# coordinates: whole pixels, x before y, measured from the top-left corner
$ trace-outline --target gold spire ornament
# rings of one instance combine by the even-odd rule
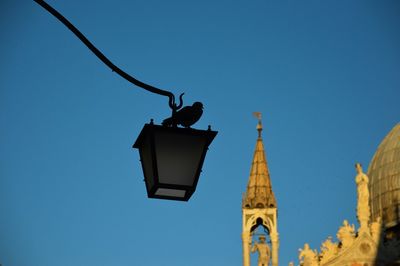
[[[261,112],[253,112],[253,114],[258,120],[257,129],[259,134],[258,137],[261,138],[262,127],[262,123],[261,119],[262,117]]]

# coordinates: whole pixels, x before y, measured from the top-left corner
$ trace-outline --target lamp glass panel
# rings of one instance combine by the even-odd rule
[[[179,197],[183,198],[185,196],[186,192],[186,190],[173,189],[163,188],[158,188],[156,192],[155,193],[156,196],[160,196],[175,197]]]
[[[149,190],[153,187],[154,183],[153,159],[151,155],[151,147],[150,136],[146,136],[141,147],[142,163],[144,171],[145,179],[147,186]]]
[[[158,173],[159,181],[160,183],[176,185],[193,186],[197,171],[200,166],[199,163],[207,142],[206,137],[184,134],[178,134],[174,132],[157,132],[155,135],[155,142]]]

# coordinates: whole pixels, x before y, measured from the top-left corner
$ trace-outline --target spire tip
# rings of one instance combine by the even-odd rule
[[[258,132],[258,137],[261,138],[261,134],[263,127],[262,129],[261,113],[262,112],[253,112],[253,114],[258,120],[257,128]]]

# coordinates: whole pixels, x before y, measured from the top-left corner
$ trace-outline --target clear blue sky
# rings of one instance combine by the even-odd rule
[[[366,168],[381,140],[400,119],[400,1],[260,1],[209,0],[197,1],[157,0],[71,1],[49,0],[50,4],[63,14],[118,66],[141,80],[176,93],[185,92],[185,104],[202,101],[206,111],[196,127],[204,130],[210,123],[219,133],[209,149],[196,192],[188,203],[147,199],[137,151],[131,148],[143,125],[152,118],[158,123],[169,114],[167,99],[136,88],[112,72],[91,53],[69,30],[33,1],[1,0],[0,8],[0,263],[6,266],[65,266],[70,265],[205,266],[242,265],[241,236],[241,197],[246,187],[257,134],[253,111],[263,112],[264,138],[273,186],[278,203],[281,266],[297,258],[297,250],[307,241],[315,249],[329,235],[335,235],[344,218],[355,224],[356,191],[354,162],[360,161]]]

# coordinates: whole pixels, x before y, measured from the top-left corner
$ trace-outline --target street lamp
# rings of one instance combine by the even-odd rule
[[[144,174],[148,197],[155,198],[187,201],[195,191],[201,170],[208,147],[218,132],[207,130],[199,130],[188,128],[168,127],[156,125],[151,122],[144,126],[140,134],[133,147],[139,149],[140,157]]]
[[[192,106],[182,107],[183,104],[182,93],[179,98],[181,103],[176,104],[174,94],[168,91],[159,89],[148,84],[142,82],[131,76],[116,66],[102,53],[74,26],[62,15],[43,0],[33,0],[40,5],[54,16],[74,33],[101,61],[122,77],[135,85],[153,93],[169,97],[168,105],[172,110],[172,116],[164,120],[163,125],[155,125],[153,120],[144,126],[133,147],[139,149],[140,158],[142,165],[148,197],[153,198],[187,201],[195,191],[205,156],[209,146],[218,132],[212,131],[210,125],[206,131],[189,128],[201,117],[203,105],[199,102],[195,102]],[[179,128],[178,125],[182,125],[185,128]]]

